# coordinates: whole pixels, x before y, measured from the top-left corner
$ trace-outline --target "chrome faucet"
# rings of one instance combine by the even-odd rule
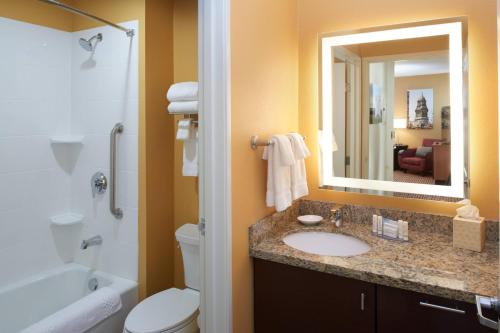
[[[95,236],[86,240],[83,240],[80,248],[83,250],[87,249],[87,248],[92,246],[101,245],[103,241],[102,237],[98,235],[99,236]]]
[[[330,209],[330,222],[335,224],[337,227],[341,227],[342,225],[342,210],[341,212],[342,205],[335,205],[334,207]]]

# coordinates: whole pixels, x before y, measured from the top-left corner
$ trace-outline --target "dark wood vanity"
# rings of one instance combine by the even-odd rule
[[[375,284],[292,266],[254,258],[254,321],[256,333],[302,332],[307,333],[333,332],[338,333],[444,333],[448,332],[461,333],[491,333],[495,331],[480,325],[476,315],[476,310],[473,304]]]

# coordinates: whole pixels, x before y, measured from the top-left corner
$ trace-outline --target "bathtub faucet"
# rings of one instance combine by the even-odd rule
[[[81,249],[84,250],[91,246],[101,245],[103,241],[102,237],[98,235],[99,236],[95,236],[86,240],[83,240],[81,245]]]

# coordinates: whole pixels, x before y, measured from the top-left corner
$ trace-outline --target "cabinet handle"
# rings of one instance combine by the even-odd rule
[[[365,293],[361,293],[361,311],[364,311],[365,307]]]
[[[459,314],[465,314],[465,311],[463,310],[452,308],[441,306],[425,302],[420,302],[420,306],[436,309],[451,312]]]

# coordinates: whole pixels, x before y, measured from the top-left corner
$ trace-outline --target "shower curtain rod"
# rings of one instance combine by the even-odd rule
[[[39,1],[52,5],[59,7],[67,11],[81,15],[101,22],[123,31],[126,32],[127,36],[131,37],[134,36],[134,30],[132,29],[128,29],[124,27],[109,21],[85,12],[81,10],[60,2],[55,0],[39,0]]]

